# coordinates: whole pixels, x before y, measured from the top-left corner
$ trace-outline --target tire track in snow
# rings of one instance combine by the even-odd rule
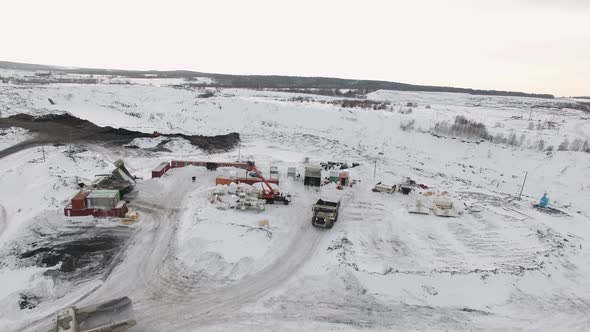
[[[270,292],[288,280],[310,257],[315,251],[323,232],[311,226],[308,221],[312,217],[308,211],[302,219],[299,227],[281,256],[260,271],[245,277],[226,287],[221,287],[213,280],[188,278],[179,273],[175,251],[176,234],[180,220],[179,214],[183,198],[190,189],[192,184],[180,181],[175,182],[174,190],[166,195],[162,195],[138,198],[130,205],[142,213],[141,225],[132,239],[122,264],[114,270],[110,278],[101,286],[85,298],[84,302],[93,303],[128,294],[134,303],[135,318],[138,322],[137,331],[158,331],[169,330],[171,326],[188,328],[206,322],[214,324],[235,317],[235,313],[246,304],[257,301],[261,296]],[[151,191],[146,188],[139,188],[142,192]]]
[[[324,232],[310,225],[311,211],[307,211],[302,216],[297,232],[291,236],[291,241],[279,256],[272,263],[256,273],[245,277],[227,287],[203,289],[208,284],[192,283],[190,279],[184,279],[176,273],[168,275],[161,275],[171,269],[161,268],[165,265],[173,267],[176,262],[172,250],[158,271],[159,278],[155,281],[164,282],[150,292],[157,297],[143,303],[136,304],[136,311],[146,313],[138,319],[138,328],[144,331],[152,330],[156,331],[173,328],[189,328],[199,325],[206,325],[240,320],[238,313],[243,306],[254,303],[286,282],[307,262],[316,251]],[[342,209],[346,210],[353,197],[355,192],[350,192],[342,197]],[[169,311],[170,307],[174,307],[174,311]],[[170,245],[171,250],[176,246]]]
[[[136,305],[136,311],[143,313],[138,318],[138,329],[147,331],[151,330],[158,331],[173,328],[184,328],[193,327],[199,323],[223,322],[230,318],[246,304],[254,302],[287,281],[308,259],[314,253],[321,238],[322,232],[307,223],[308,218],[303,218],[302,224],[281,257],[257,273],[245,277],[236,283],[221,289],[201,289],[207,285],[194,285],[188,289],[180,289],[164,287],[157,292],[158,297],[155,302],[149,301]],[[234,313],[230,317],[226,317],[228,313]],[[174,311],[170,311],[170,307],[174,307]]]

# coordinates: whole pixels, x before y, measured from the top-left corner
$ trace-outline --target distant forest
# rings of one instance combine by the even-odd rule
[[[215,83],[195,83],[195,85],[231,88],[274,89],[350,89],[370,91],[383,90],[436,92],[466,93],[476,95],[514,96],[544,98],[555,98],[550,94],[537,94],[520,92],[448,87],[416,85],[396,82],[369,80],[360,80],[320,77],[308,77],[261,75],[238,75],[207,73],[183,70],[165,71],[157,71],[153,70],[143,71],[108,69],[74,68],[0,61],[0,68],[22,70],[33,70],[56,71],[77,74],[126,76],[132,78],[143,78],[147,76],[155,78],[185,78],[189,80],[194,77],[210,77],[214,79]]]

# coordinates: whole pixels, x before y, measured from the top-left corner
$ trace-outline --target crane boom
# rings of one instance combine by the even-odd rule
[[[264,177],[260,171],[254,166],[253,165],[253,170],[256,174],[263,182],[268,188],[271,195],[274,195],[274,191],[269,183]]]

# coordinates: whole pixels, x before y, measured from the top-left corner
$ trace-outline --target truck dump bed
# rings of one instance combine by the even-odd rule
[[[324,200],[320,199],[314,204],[314,208],[316,206],[322,206],[327,208],[334,207],[332,208],[337,208],[339,204],[339,202],[326,201]]]

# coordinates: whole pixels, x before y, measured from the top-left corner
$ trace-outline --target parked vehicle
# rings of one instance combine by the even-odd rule
[[[56,322],[56,327],[51,331],[60,332],[83,332],[116,331],[122,331],[136,325],[136,321],[131,319],[119,320],[97,326],[87,326],[87,322],[100,316],[107,317],[123,310],[131,304],[131,300],[127,297],[123,297],[96,304],[83,307],[77,307],[73,306],[63,309],[57,313]]]
[[[313,213],[312,222],[313,226],[328,228],[328,229],[332,228],[334,223],[337,221],[338,217],[339,209],[340,205],[340,201],[334,202],[320,199],[313,205],[312,209]]]
[[[377,192],[394,193],[396,190],[396,185],[390,185],[379,182],[375,186],[372,190],[373,192]]]
[[[253,172],[257,173],[257,177],[263,182],[261,196],[258,197],[265,200],[267,204],[273,204],[276,202],[281,202],[285,205],[288,205],[291,201],[291,195],[289,194],[283,193],[277,190],[274,190],[273,188],[259,170],[255,167],[253,167]]]

